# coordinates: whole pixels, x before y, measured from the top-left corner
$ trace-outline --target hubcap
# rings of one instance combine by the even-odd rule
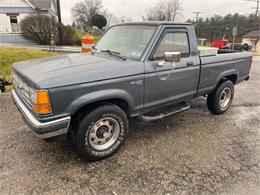
[[[88,135],[86,135],[86,141],[88,141],[90,145],[94,150],[101,151],[106,150],[112,146],[114,145],[118,138],[120,133],[120,126],[119,122],[115,119],[111,117],[106,117],[97,121],[91,128]]]
[[[220,100],[219,103],[221,108],[226,108],[229,104],[231,100],[232,96],[232,92],[230,88],[226,87],[228,88],[225,88],[222,92],[220,96]]]

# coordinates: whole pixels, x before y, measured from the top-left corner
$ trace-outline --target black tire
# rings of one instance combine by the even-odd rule
[[[248,44],[246,42],[245,44],[243,44],[242,48],[244,49],[242,50],[249,51],[250,49],[250,48]]]
[[[234,83],[229,80],[225,80],[221,81],[212,93],[208,95],[207,102],[208,109],[214,114],[222,114],[226,112],[230,107],[232,103],[234,95]],[[229,102],[228,100],[226,106],[221,106],[221,101],[223,93],[225,90],[229,91],[230,89],[231,95]]]
[[[84,158],[89,161],[95,161],[103,159],[108,157],[112,155],[118,151],[120,147],[123,143],[127,135],[128,129],[128,120],[126,114],[117,105],[103,105],[86,114],[83,114],[80,118],[74,128],[75,135],[74,139],[76,148],[80,155]],[[99,121],[103,121],[101,120],[106,118],[113,119],[119,128],[120,125],[120,130],[119,134],[117,133],[118,138],[114,138],[115,143],[108,148],[103,150],[98,150],[92,147],[89,139],[92,139],[89,131],[93,131],[94,125]],[[97,137],[99,129],[103,126],[99,126],[95,133]],[[104,133],[101,133],[101,136],[104,136]],[[110,131],[115,131],[114,129]],[[109,131],[107,127],[107,131]]]

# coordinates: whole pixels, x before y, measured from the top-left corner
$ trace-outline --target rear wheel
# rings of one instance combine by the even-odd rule
[[[75,144],[78,151],[82,157],[88,160],[93,161],[99,160],[108,157],[112,155],[119,149],[123,142],[127,134],[128,128],[128,120],[124,112],[118,107],[114,105],[106,105],[99,107],[84,116],[80,119],[78,124],[75,130]]]
[[[227,81],[222,81],[211,94],[210,93],[207,99],[207,104],[208,108],[212,113],[217,114],[222,114],[226,112],[230,107],[232,103],[234,95],[234,87],[233,83],[229,80],[225,80]]]

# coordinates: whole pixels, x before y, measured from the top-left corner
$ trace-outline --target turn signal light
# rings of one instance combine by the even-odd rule
[[[33,110],[39,114],[48,114],[52,112],[50,98],[49,99],[49,94],[47,90],[38,90],[40,91],[35,91],[32,98],[30,99],[34,100],[32,102],[32,106]]]
[[[36,91],[36,102],[34,103],[39,104],[48,104],[50,103],[49,98],[48,91],[46,90],[39,90],[41,91]]]
[[[33,105],[32,107],[34,111],[35,111],[39,114],[46,114],[51,113],[51,109],[50,105]]]

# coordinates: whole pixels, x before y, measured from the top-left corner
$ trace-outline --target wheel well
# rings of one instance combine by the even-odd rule
[[[89,112],[94,109],[102,105],[107,104],[113,104],[121,108],[126,114],[128,117],[130,114],[131,110],[129,105],[125,100],[116,98],[114,99],[109,99],[95,102],[85,105],[79,109],[78,109],[74,115],[78,115],[82,113]]]
[[[233,74],[235,75],[231,75],[225,76],[225,77],[221,79],[221,81],[225,80],[229,80],[233,82],[233,84],[236,84],[237,79],[237,75]]]
[[[217,89],[218,87],[219,86],[224,82],[228,80],[229,80],[235,85],[237,81],[237,75],[233,74],[234,75],[229,75],[224,77],[218,82],[213,91]]]

